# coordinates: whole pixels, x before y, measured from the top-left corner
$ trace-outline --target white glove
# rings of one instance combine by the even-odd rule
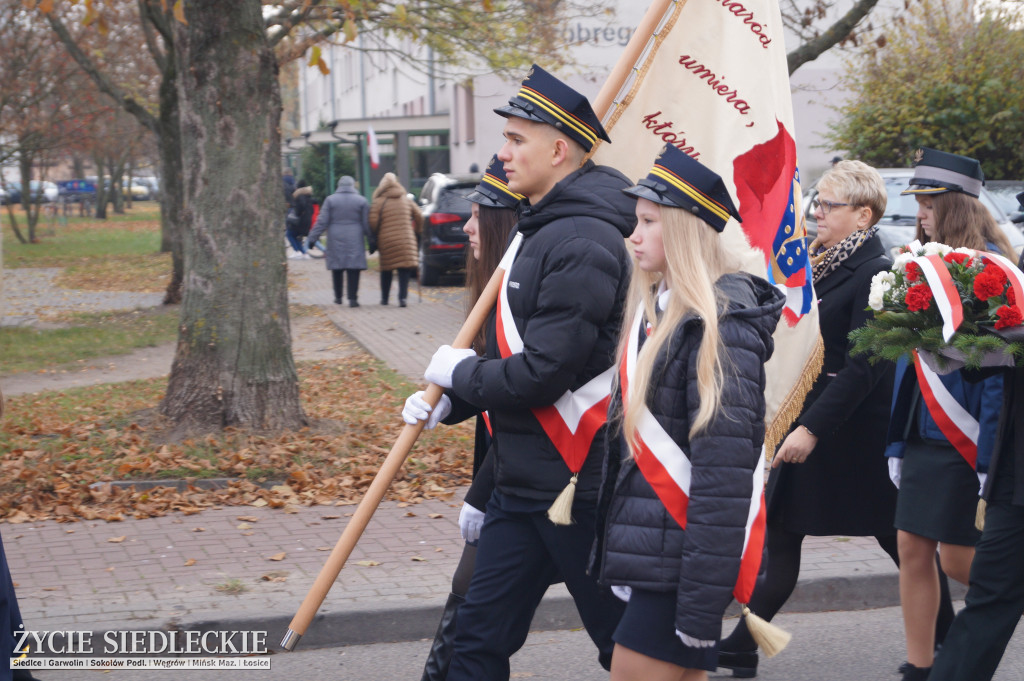
[[[407,398],[402,413],[403,421],[410,425],[415,425],[420,421],[426,421],[424,428],[428,430],[435,428],[437,424],[451,413],[451,399],[446,395],[442,395],[436,407],[432,409],[428,403],[423,399],[424,391],[418,391]]]
[[[611,588],[612,593],[620,600],[627,603],[631,597],[631,586],[613,585]]]
[[[677,630],[676,629],[676,634],[685,645],[692,648],[709,648],[714,646],[718,642],[715,640],[701,640],[693,638]]]
[[[980,496],[984,487],[985,483],[987,479],[987,473],[982,472],[978,472],[977,475],[979,482],[979,496]]]
[[[455,366],[464,359],[477,355],[472,349],[455,349],[448,345],[441,345],[433,356],[424,374],[425,380],[445,388],[452,388],[452,377]]]
[[[459,522],[461,534],[464,540],[468,543],[473,543],[479,540],[481,530],[486,513],[465,502],[459,515]]]
[[[889,476],[895,486],[898,489],[900,485],[901,478],[902,458],[893,457],[889,457],[888,460]]]

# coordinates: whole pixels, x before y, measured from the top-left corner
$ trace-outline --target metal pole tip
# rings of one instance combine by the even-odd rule
[[[302,635],[291,629],[289,629],[283,638],[280,645],[286,651],[290,652],[294,650],[299,640],[301,639]]]

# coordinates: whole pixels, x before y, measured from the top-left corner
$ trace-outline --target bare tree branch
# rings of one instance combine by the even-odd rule
[[[96,65],[79,47],[63,23],[52,12],[45,15],[49,23],[70,55],[89,76],[100,90],[115,100],[137,119],[144,126],[156,134],[160,132],[159,121],[145,107],[133,97],[117,86],[100,71]]]
[[[792,51],[787,55],[789,74],[794,73],[800,66],[815,59],[850,35],[859,22],[871,12],[877,4],[879,0],[858,0],[852,8],[823,33]]]

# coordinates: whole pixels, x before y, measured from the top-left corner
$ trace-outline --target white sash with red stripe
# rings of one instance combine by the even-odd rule
[[[681,528],[685,529],[691,479],[692,464],[688,456],[665,430],[645,405],[633,441],[636,452],[635,461],[639,469],[669,513]],[[762,454],[752,473],[753,483],[739,574],[733,593],[739,603],[749,603],[760,565],[764,543],[766,519],[764,496],[763,446]],[[619,370],[623,410],[629,406],[629,388],[634,376],[639,347],[639,335],[642,329],[649,334],[649,328],[643,326],[643,307],[637,312]]]
[[[597,432],[606,422],[614,369],[612,365],[605,371],[574,391],[567,391],[552,405],[531,410],[573,474],[578,473],[581,469]],[[524,347],[523,340],[511,314],[507,294],[512,266],[523,240],[522,234],[517,232],[498,266],[505,271],[497,303],[496,326],[496,337],[501,357],[506,358],[522,352]]]
[[[915,349],[914,354],[914,364],[923,399],[931,416],[947,439],[971,466],[976,469],[978,442],[980,430],[979,422],[957,401],[942,382],[939,376],[922,361]]]

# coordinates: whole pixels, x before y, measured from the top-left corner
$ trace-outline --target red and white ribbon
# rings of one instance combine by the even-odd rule
[[[913,260],[921,269],[932,292],[935,303],[943,321],[943,338],[947,343],[964,319],[963,306],[956,286],[941,255],[934,254],[916,257]]]
[[[577,474],[581,469],[597,432],[607,422],[607,411],[615,369],[612,365],[606,370],[575,391],[567,391],[552,405],[531,410],[571,471]],[[496,337],[501,357],[506,358],[522,352],[524,347],[523,340],[512,316],[508,300],[508,291],[512,266],[522,243],[522,235],[517,232],[498,266],[505,271],[497,303],[496,324]]]
[[[930,414],[946,438],[971,466],[976,469],[980,424],[953,396],[937,374],[922,361],[915,349],[914,353],[914,364],[922,396]]]
[[[692,466],[689,457],[663,428],[645,404],[636,431],[631,437],[636,451],[635,461],[639,469],[669,513],[682,529],[686,529]],[[760,566],[764,543],[766,520],[764,497],[764,446],[752,473],[752,488],[739,573],[733,593],[739,603],[749,603]],[[620,381],[623,409],[627,408],[630,402],[629,387],[635,374],[643,312],[642,306],[636,314],[628,344],[620,365]]]

